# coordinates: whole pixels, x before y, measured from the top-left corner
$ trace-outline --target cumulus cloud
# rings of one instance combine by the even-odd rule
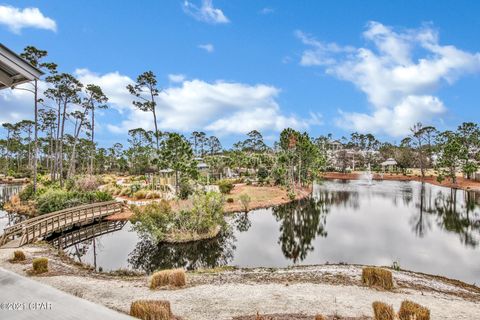
[[[276,11],[273,8],[269,7],[266,7],[262,8],[259,12],[260,14],[265,15],[273,14]]]
[[[417,29],[409,29],[397,31],[390,27],[377,22],[369,22],[363,35],[368,45],[360,48],[342,47],[333,43],[324,43],[299,31],[295,34],[308,48],[303,53],[299,64],[305,66],[323,66],[328,74],[352,83],[366,95],[372,107],[371,113],[356,113],[342,112],[337,124],[345,128],[366,132],[379,132],[394,136],[400,136],[408,133],[411,126],[418,121],[427,122],[442,115],[447,109],[439,98],[434,95],[442,83],[452,85],[461,75],[480,72],[480,53],[471,53],[458,49],[451,45],[440,45],[438,34],[429,24]]]
[[[43,15],[41,11],[37,8],[27,8],[21,9],[11,6],[4,5],[0,5],[0,23],[8,27],[8,29],[17,34],[18,34],[25,28],[34,28],[50,30],[56,32],[57,28],[56,22],[52,19]]]
[[[209,44],[202,44],[198,45],[198,49],[199,48],[206,51],[206,52],[210,53],[214,52],[215,49],[213,44],[207,43]]]
[[[179,83],[183,82],[186,78],[187,77],[183,74],[169,74],[168,77],[169,81],[175,83]]]
[[[183,4],[183,8],[186,13],[191,16],[195,18],[196,20],[213,24],[224,24],[230,22],[221,9],[215,8],[213,4],[212,0],[202,0],[201,6],[198,6],[191,2],[186,0]]]
[[[307,118],[302,118],[295,115],[285,115],[282,111],[276,100],[280,90],[276,87],[262,84],[252,85],[242,83],[219,81],[211,83],[196,79],[193,80],[186,80],[174,86],[164,89],[157,98],[157,111],[158,125],[161,130],[174,130],[188,132],[195,130],[202,130],[211,131],[217,134],[227,134],[246,133],[254,129],[268,131],[279,131],[286,127],[292,127],[298,129],[306,129],[312,125],[321,124],[321,116],[317,114],[312,114]],[[118,133],[124,133],[130,129],[141,127],[147,129],[153,129],[152,114],[138,110],[132,106],[132,98],[125,88],[129,83],[133,83],[132,79],[117,72],[100,75],[85,69],[77,69],[76,74],[83,83],[92,83],[100,85],[112,103],[112,107],[123,113],[123,120],[119,123],[111,123],[106,125],[111,132]]]

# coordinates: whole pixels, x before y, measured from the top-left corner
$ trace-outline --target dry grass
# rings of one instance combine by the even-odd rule
[[[374,320],[394,320],[395,318],[395,313],[392,306],[385,304],[386,303],[375,301],[377,302],[373,302],[372,306],[374,311]]]
[[[393,287],[393,280],[392,273],[388,270],[380,268],[374,267],[365,267],[362,271],[362,281],[365,285],[370,286],[379,287],[390,291]]]
[[[39,274],[48,272],[48,259],[46,258],[35,258],[32,263],[33,271],[35,274]]]
[[[137,318],[144,320],[170,320],[172,317],[172,315],[169,301],[155,300],[140,300],[132,302],[130,309],[130,315]]]
[[[175,287],[181,287],[186,285],[186,275],[184,270],[180,269],[173,270],[164,270],[156,272],[152,275],[150,283],[150,289],[153,289],[169,285]]]
[[[26,260],[26,257],[24,252],[20,250],[15,250],[13,254],[13,258],[9,261],[12,262],[21,262]]]
[[[316,314],[314,319],[317,320],[326,320],[326,318],[322,315],[318,314],[317,316]]]
[[[408,300],[404,300],[401,305],[398,316],[400,320],[412,320],[410,319],[419,320],[430,320],[430,313],[429,309],[418,304]]]

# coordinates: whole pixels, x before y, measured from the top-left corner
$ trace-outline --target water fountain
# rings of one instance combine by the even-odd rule
[[[368,185],[372,185],[373,175],[371,171],[371,169],[370,162],[367,167],[367,171],[366,171],[360,176],[360,180],[365,182]]]

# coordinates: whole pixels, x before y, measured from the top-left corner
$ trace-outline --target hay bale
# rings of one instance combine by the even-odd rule
[[[326,319],[323,315],[319,314],[318,314],[316,315],[315,316],[315,320],[326,320]]]
[[[169,276],[169,283],[171,286],[178,287],[182,287],[186,285],[186,275],[184,270],[180,269],[175,269],[177,270],[172,270]]]
[[[186,275],[184,270],[180,269],[176,269],[172,270],[171,269],[167,270],[163,270],[155,272],[152,276],[150,282],[150,288],[153,289],[169,285],[175,287],[182,287],[186,285]]]
[[[158,300],[140,300],[132,302],[130,309],[130,315],[137,318],[144,320],[169,320],[172,318],[172,314],[170,305],[170,301]]]
[[[374,320],[394,320],[395,318],[395,313],[392,306],[390,305],[384,304],[386,303],[375,301],[377,302],[373,302],[372,306],[374,311]]]
[[[48,272],[48,259],[46,258],[35,258],[32,263],[33,271],[34,273],[39,274],[43,273]]]
[[[362,281],[365,285],[369,286],[380,287],[387,290],[391,290],[393,287],[393,280],[392,273],[388,270],[380,268],[374,267],[366,267],[362,269]]]
[[[15,262],[25,261],[26,259],[25,253],[24,252],[20,250],[15,250],[13,254],[13,258],[12,261]]]
[[[418,304],[408,300],[404,300],[401,305],[398,316],[399,316],[400,320],[408,320],[412,319],[419,320],[430,320],[430,311],[429,309]]]

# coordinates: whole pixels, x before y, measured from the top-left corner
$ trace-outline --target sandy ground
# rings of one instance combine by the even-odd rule
[[[447,179],[442,182],[443,183],[438,182],[435,176],[427,176],[423,179],[418,175],[411,175],[393,174],[387,173],[382,175],[376,173],[372,176],[374,180],[383,180],[406,181],[415,181],[424,182],[440,186],[468,190],[480,190],[480,182],[475,181],[466,179],[462,177],[457,177],[457,183],[453,183]],[[359,179],[362,173],[348,173],[328,172],[321,175],[327,179],[333,179],[352,180]]]
[[[45,276],[31,278],[83,298],[126,313],[132,301],[139,299],[163,299],[171,301],[173,313],[185,319],[211,320],[216,319],[231,319],[236,316],[262,314],[294,313],[312,316],[318,313],[326,315],[339,315],[347,317],[372,316],[371,303],[378,300],[391,304],[398,309],[402,300],[407,298],[430,308],[433,319],[480,319],[480,288],[452,280],[404,271],[393,271],[396,287],[393,291],[387,292],[361,286],[361,266],[343,265],[325,265],[279,269],[245,269],[223,270],[188,273],[188,285],[182,289],[168,289],[152,291],[148,289],[148,276],[120,277],[94,273],[86,269],[82,269],[61,259],[49,247],[37,247],[32,246],[23,248],[27,255],[27,262],[22,264],[12,264],[7,261],[12,256],[12,250],[0,249],[0,266],[25,276],[31,264],[31,258],[38,256],[46,256],[50,258],[50,272]]]

